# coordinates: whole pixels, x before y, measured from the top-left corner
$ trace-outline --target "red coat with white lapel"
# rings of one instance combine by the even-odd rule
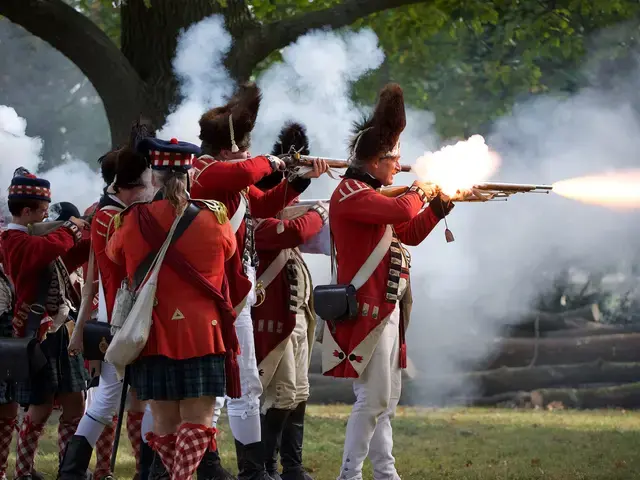
[[[273,170],[267,157],[260,156],[242,161],[219,161],[206,155],[197,159],[193,165],[194,169],[193,184],[191,188],[191,197],[195,199],[211,199],[223,202],[227,209],[230,220],[240,205],[240,195],[246,195],[248,202],[248,210],[254,218],[266,218],[274,216],[287,205],[300,195],[309,182],[300,190],[302,183],[296,181],[283,183],[265,193],[253,185]],[[235,308],[244,300],[251,288],[251,283],[243,271],[242,256],[244,248],[246,227],[243,219],[236,233],[237,248],[232,258],[226,262],[225,267],[228,279],[231,301]]]
[[[290,336],[296,325],[295,311],[290,308],[291,285],[286,265],[268,286],[265,291],[266,295],[263,303],[256,307],[252,308],[252,315],[257,363],[259,364],[280,344]],[[321,230],[325,222],[319,213],[313,209],[305,214],[293,220],[284,220],[284,231],[278,234],[277,230],[280,220],[272,218],[261,220],[258,225],[255,232],[256,247],[260,261],[256,276],[259,278],[284,249],[293,249],[305,243]],[[268,322],[273,322],[274,328],[267,328]]]
[[[425,196],[421,190],[415,188],[396,198],[389,198],[376,191],[373,187],[364,181],[345,177],[332,194],[330,202],[330,225],[336,249],[338,284],[348,284],[369,257],[383,236],[387,225],[393,225],[398,240],[407,245],[418,245],[433,229],[440,220],[428,206],[421,212]],[[396,301],[386,301],[387,285],[391,263],[391,251],[389,251],[370,277],[357,292],[358,312],[357,318],[335,324],[335,331],[326,322],[323,335],[323,374],[329,376],[357,379],[367,365],[376,346],[381,332],[375,329],[394,311]],[[406,362],[406,348],[402,334],[401,356],[401,366]],[[401,325],[406,320],[401,318]]]

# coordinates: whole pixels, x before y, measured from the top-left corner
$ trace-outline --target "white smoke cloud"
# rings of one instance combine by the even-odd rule
[[[3,192],[0,196],[3,211],[8,214],[6,207],[6,193],[16,168],[25,167],[31,172],[50,181],[52,194],[52,203],[67,201],[77,206],[81,213],[99,198],[103,184],[101,177],[89,167],[87,163],[73,159],[68,159],[62,164],[46,171],[40,169],[43,144],[42,139],[29,137],[26,133],[27,121],[20,117],[12,107],[0,105],[0,149],[3,153],[4,157],[0,165],[0,184]]]
[[[175,138],[200,145],[198,119],[209,108],[222,104],[224,98],[233,92],[234,85],[223,65],[223,60],[231,46],[232,40],[230,34],[224,29],[224,18],[220,16],[211,16],[191,26],[179,36],[176,54],[173,64],[174,71],[180,83],[181,102],[169,115],[164,126],[157,133],[158,138],[168,139]]]
[[[510,201],[481,204],[458,204],[447,220],[457,240],[447,245],[444,238],[445,225],[442,221],[419,247],[411,248],[414,307],[409,337],[409,351],[418,369],[427,377],[453,376],[495,352],[494,339],[500,335],[506,319],[527,308],[533,297],[557,269],[568,262],[594,268],[625,261],[636,251],[638,214],[617,212],[549,195],[530,194],[511,197]],[[640,129],[636,112],[629,107],[618,87],[615,97],[591,88],[564,100],[545,95],[517,107],[511,115],[498,121],[486,142],[502,156],[502,166],[492,180],[525,183],[543,183],[638,164]],[[308,33],[282,51],[283,62],[273,65],[257,79],[264,95],[252,141],[252,154],[269,153],[283,123],[291,119],[307,126],[312,154],[344,158],[352,122],[373,105],[355,106],[349,97],[353,82],[381,65],[384,57],[374,32],[365,29],[349,33],[318,31]],[[175,64],[182,79],[183,102],[158,136],[166,138],[173,136],[199,144],[197,119],[206,108],[219,105],[234,86],[222,67],[221,58],[229,47],[229,38],[219,17],[212,17],[192,27],[181,37]],[[403,163],[409,164],[446,142],[433,133],[434,117],[430,112],[407,109],[408,125],[402,136]],[[438,402],[448,397],[450,384],[432,380],[424,386],[422,402]],[[327,257],[307,255],[316,286],[329,281],[329,265]],[[338,181],[324,178],[314,181],[302,198],[329,198]],[[410,184],[416,177],[410,173],[396,176],[396,184]],[[630,79],[626,84],[627,92],[638,90]],[[472,385],[457,385],[459,389],[472,393]]]

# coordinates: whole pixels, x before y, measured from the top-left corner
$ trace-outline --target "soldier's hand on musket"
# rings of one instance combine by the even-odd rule
[[[437,185],[416,180],[414,181],[412,186],[416,186],[422,190],[425,194],[428,202],[434,198],[440,193],[440,189]]]
[[[82,219],[72,216],[69,219],[69,221],[76,225],[81,230],[86,228],[86,229],[90,228],[90,227],[89,223]]]
[[[328,171],[329,167],[326,161],[322,159],[317,158],[312,160],[312,170],[302,175],[303,178],[311,179],[312,178],[317,178]]]
[[[268,159],[271,165],[273,171],[282,171],[286,170],[287,166],[285,160],[273,155],[265,155]]]

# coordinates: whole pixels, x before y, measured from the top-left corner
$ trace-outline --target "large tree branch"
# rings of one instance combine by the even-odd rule
[[[247,31],[243,38],[237,38],[227,58],[227,66],[237,80],[246,80],[255,66],[272,52],[285,47],[310,30],[328,27],[335,29],[350,25],[359,19],[377,12],[417,3],[429,3],[434,0],[346,0],[340,4],[320,10],[300,14],[276,21],[264,26]]]
[[[117,144],[126,139],[131,122],[139,115],[145,103],[144,84],[116,45],[89,19],[60,0],[0,0],[0,14],[47,42],[63,54],[85,74],[102,99],[111,129],[112,143]]]

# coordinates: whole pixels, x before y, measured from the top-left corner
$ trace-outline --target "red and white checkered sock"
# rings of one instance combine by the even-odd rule
[[[32,423],[30,416],[27,414],[23,419],[18,436],[16,455],[16,461],[15,478],[30,475],[34,467],[34,460],[40,438],[44,430],[46,423],[36,424]]]
[[[148,445],[159,455],[168,473],[172,473],[173,469],[175,454],[177,435],[176,433],[165,435],[157,435],[150,431],[146,436]]]
[[[99,480],[111,474],[110,467],[111,458],[115,437],[115,433],[118,417],[114,415],[112,424],[105,426],[95,446],[96,458],[96,466],[94,472],[94,479]]]
[[[171,480],[178,480],[191,479],[207,449],[211,447],[212,450],[216,450],[216,442],[215,438],[217,431],[215,428],[201,424],[187,423],[183,423],[178,429],[175,452],[174,467],[171,476]]]
[[[9,453],[14,431],[16,424],[16,417],[11,418],[0,418],[0,479],[5,478],[7,470]]]
[[[136,462],[136,473],[140,474],[140,456],[142,437],[141,428],[144,412],[128,411],[127,414],[127,432],[129,440],[132,446]]]
[[[59,422],[58,431],[59,464],[61,464],[68,443],[75,433],[81,418],[82,417],[78,417],[70,420],[65,420],[61,417]]]

